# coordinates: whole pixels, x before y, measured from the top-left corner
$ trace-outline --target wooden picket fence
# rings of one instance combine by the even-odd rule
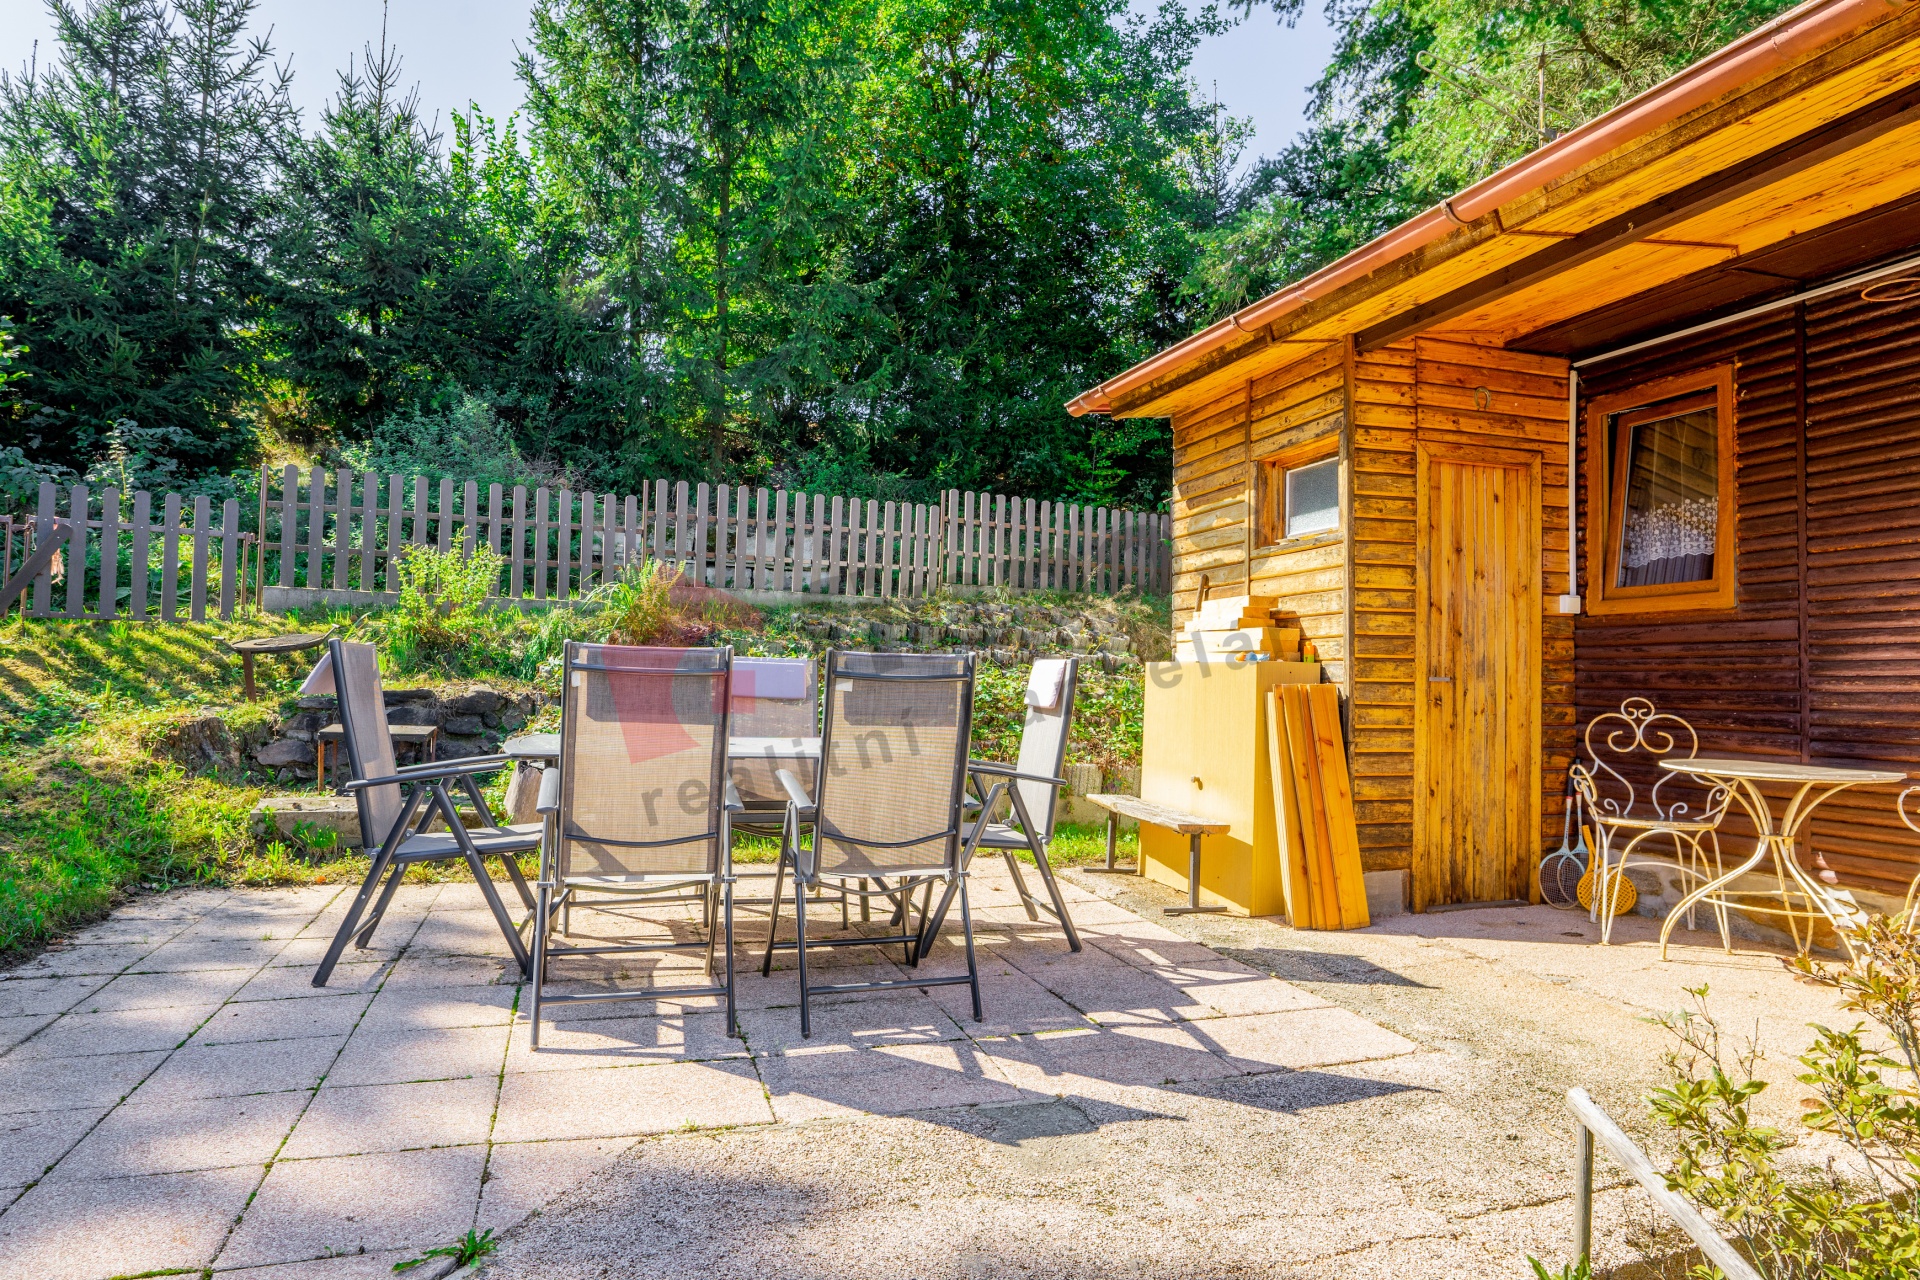
[[[467,553],[486,545],[502,558],[498,595],[522,602],[576,601],[627,565],[648,558],[674,566],[690,581],[729,592],[796,596],[921,597],[943,588],[1163,593],[1170,587],[1169,515],[948,490],[936,504],[911,504],[662,479],[628,495],[479,484],[290,467],[263,471],[253,529],[243,529],[237,501],[225,500],[214,524],[209,499],[164,495],[156,521],[152,495],[75,487],[64,496],[45,484],[32,520],[0,522],[0,583],[17,574],[45,530],[70,534],[57,562],[39,570],[20,598],[31,616],[81,618],[226,618],[250,599],[274,609],[317,602],[374,603],[399,591],[399,556],[414,545]]]
[[[34,617],[202,621],[211,613],[228,619],[244,601],[245,563],[254,538],[241,530],[239,502],[231,498],[221,502],[217,524],[208,496],[163,495],[156,514],[153,495],[141,490],[124,502],[120,491],[109,486],[95,493],[82,484],[71,487],[62,503],[54,484],[42,484],[34,517],[0,521],[0,584],[10,584],[52,537],[57,541],[51,562],[42,564],[18,594],[24,614]],[[0,616],[6,615],[15,595],[0,590]]]

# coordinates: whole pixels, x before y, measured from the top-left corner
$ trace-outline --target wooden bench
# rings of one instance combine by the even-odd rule
[[[1092,794],[1084,799],[1108,811],[1105,867],[1090,869],[1111,872],[1129,869],[1117,867],[1115,861],[1117,819],[1123,816],[1188,835],[1190,840],[1189,901],[1187,905],[1162,909],[1169,915],[1226,912],[1226,906],[1202,906],[1198,899],[1202,836],[1226,833],[1231,824],[1211,821],[1193,814],[1135,796],[1119,794]],[[1139,872],[1139,859],[1131,870]]]

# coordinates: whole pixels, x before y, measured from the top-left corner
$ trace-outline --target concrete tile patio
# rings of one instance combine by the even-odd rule
[[[763,1128],[846,1117],[897,1116],[1045,1100],[1078,1081],[1108,1089],[1225,1078],[1315,1061],[1410,1053],[1412,1044],[1319,1000],[1074,887],[1089,933],[1085,952],[1070,956],[1057,936],[1023,918],[997,863],[981,869],[979,946],[987,1020],[975,1024],[965,987],[817,998],[812,1039],[800,1037],[791,952],[760,977],[765,908],[742,909],[737,946],[740,1039],[728,1036],[722,1002],[709,998],[554,1006],[538,1051],[531,1048],[525,989],[474,886],[406,886],[369,952],[352,951],[323,991],[310,975],[345,907],[341,888],[170,895],[141,902],[0,979],[0,1251],[0,1273],[90,1280],[178,1266],[285,1280],[388,1274],[391,1263],[480,1227],[501,1230],[605,1168],[647,1135]],[[657,956],[568,962],[556,971],[572,989],[698,981],[698,958]],[[903,977],[897,956],[844,950],[819,957],[832,982]],[[929,975],[962,972],[962,949],[946,944],[925,963]],[[684,927],[684,908],[661,908],[630,928]],[[820,908],[815,928],[838,929],[838,912]],[[1267,1022],[1303,1016],[1298,1037]]]
[[[370,952],[352,952],[323,992],[310,975],[344,909],[341,888],[171,894],[140,902],[0,979],[0,1275],[89,1280],[176,1267],[256,1280],[363,1280],[475,1228],[507,1232],[544,1207],[489,1267],[503,1278],[599,1273],[681,1275],[1214,1274],[1194,1258],[1233,1258],[1224,1275],[1518,1274],[1519,1251],[1564,1228],[1564,1127],[1541,1080],[1573,1062],[1585,1081],[1641,1078],[1655,1056],[1643,1016],[1707,973],[1741,1016],[1784,1035],[1822,1005],[1756,957],[1687,950],[1682,963],[1658,965],[1639,921],[1624,921],[1625,946],[1591,948],[1582,919],[1540,909],[1393,920],[1360,934],[1298,934],[1270,922],[1195,918],[1173,930],[1155,914],[1167,891],[1126,880],[1066,880],[1087,947],[1073,956],[1048,926],[1025,921],[997,862],[975,879],[985,1020],[976,1024],[964,986],[817,998],[812,1039],[800,1038],[791,952],[759,976],[764,907],[742,909],[737,937],[740,1039],[727,1036],[722,1002],[708,997],[555,1006],[533,1051],[524,989],[472,885],[405,887]],[[630,1216],[657,1179],[712,1215],[733,1253],[665,1226],[637,1244]],[[697,960],[570,961],[559,971],[576,990],[696,978]],[[899,978],[898,957],[847,950],[820,960],[832,982]],[[933,1205],[969,1270],[925,1266],[923,1204]],[[949,938],[924,962],[927,975],[962,972],[963,951]],[[685,909],[661,908],[621,928],[684,929]],[[1488,1159],[1462,1164],[1460,1149],[1485,1131]],[[1505,1008],[1537,1043],[1517,1038],[1489,1010]],[[821,906],[814,926],[838,931],[838,911]]]

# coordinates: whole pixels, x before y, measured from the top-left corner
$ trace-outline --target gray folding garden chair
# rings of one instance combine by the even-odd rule
[[[975,676],[973,656],[828,652],[820,771],[811,794],[790,770],[779,774],[790,798],[762,973],[769,974],[776,949],[797,950],[803,1038],[810,1036],[810,998],[813,994],[968,984],[976,1021],[983,1018],[965,878],[971,847],[963,837],[966,766]],[[967,955],[967,975],[856,983],[812,984],[807,969],[808,947],[903,946],[908,963],[916,963],[923,930],[912,929],[909,908],[914,896],[937,883],[954,887],[960,904]],[[862,898],[885,897],[894,905],[898,934],[809,940],[806,921],[807,891],[823,884]],[[777,940],[780,889],[787,874],[793,875],[796,936],[792,943]],[[812,826],[812,845],[802,845],[801,828]]]
[[[1017,763],[1013,767],[982,760],[969,760],[968,770],[979,794],[982,819],[968,824],[964,836],[980,849],[1001,851],[1028,918],[1037,921],[1044,910],[1057,919],[1073,953],[1083,948],[1050,865],[1048,852],[1057,814],[1059,789],[1066,784],[1062,775],[1077,685],[1077,658],[1041,658],[1033,664],[1025,696],[1025,716]],[[1052,904],[1040,903],[1028,890],[1016,854],[1020,849],[1030,852]],[[928,917],[921,945],[923,954],[943,922],[953,895],[949,886],[938,908]],[[1010,800],[1012,823],[991,821],[1003,796]]]
[[[730,1034],[736,1034],[732,933],[733,905],[729,823],[738,810],[727,777],[729,649],[678,649],[569,643],[565,653],[560,761],[543,780],[540,810],[553,824],[536,889],[531,992],[532,1045],[537,1048],[542,1008],[548,1003],[724,995]],[[629,942],[582,946],[555,945],[552,928],[556,909],[572,905],[585,908],[661,898],[698,901],[703,907],[705,940]],[[705,950],[706,985],[548,994],[548,962],[559,957],[697,950]],[[724,951],[724,980],[713,981],[716,945]]]
[[[351,778],[341,790],[356,797],[363,848],[373,857],[370,870],[313,978],[314,986],[325,986],[350,939],[365,949],[384,915],[407,868],[416,863],[465,859],[522,972],[529,964],[528,952],[485,870],[484,859],[498,856],[531,916],[534,900],[517,865],[517,855],[541,845],[540,823],[509,826],[496,824],[474,778],[511,765],[506,756],[487,756],[396,767],[374,646],[332,639],[327,647]],[[471,828],[463,823],[447,785],[456,779],[483,822]],[[445,831],[424,830],[437,817],[446,823]]]

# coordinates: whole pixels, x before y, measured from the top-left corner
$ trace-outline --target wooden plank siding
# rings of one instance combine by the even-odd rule
[[[1174,419],[1174,477],[1172,505],[1174,626],[1178,630],[1196,609],[1200,579],[1205,574],[1215,594],[1246,594],[1250,570],[1252,593],[1275,595],[1319,651],[1328,677],[1344,688],[1347,676],[1347,567],[1343,533],[1335,531],[1262,548],[1248,532],[1254,477],[1251,462],[1292,446],[1343,432],[1349,380],[1341,348],[1322,349]]]
[[[1368,870],[1409,867],[1412,861],[1417,527],[1416,441],[1535,451],[1541,453],[1541,599],[1548,610],[1567,588],[1566,437],[1565,362],[1459,341],[1425,337],[1356,355],[1354,362],[1352,473],[1352,726],[1355,798],[1363,860]],[[1549,611],[1542,617],[1542,725],[1541,816],[1543,833],[1556,832],[1561,814],[1560,784],[1572,744],[1572,620]]]
[[[1693,722],[1705,751],[1920,771],[1920,408],[1920,302],[1869,304],[1851,293],[1712,333],[1583,382],[1583,396],[1630,388],[1640,380],[1733,362],[1736,388],[1736,606],[1731,610],[1581,618],[1576,631],[1576,692],[1580,722],[1637,692]],[[1803,860],[1817,853],[1844,885],[1900,895],[1920,866],[1920,839],[1897,821],[1894,787],[1846,791],[1816,810]],[[1736,811],[1726,821],[1727,848],[1737,849],[1750,828]]]

